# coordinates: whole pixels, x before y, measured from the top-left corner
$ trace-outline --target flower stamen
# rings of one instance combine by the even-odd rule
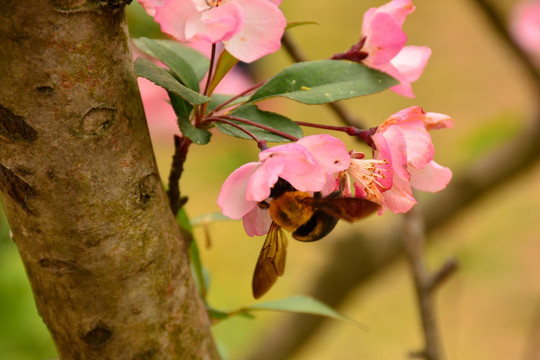
[[[381,193],[389,189],[384,185],[386,178],[389,164],[387,160],[363,159],[363,156],[352,156],[350,165],[348,171],[349,175],[355,180],[355,188],[359,191],[364,192],[367,199],[380,203],[382,202]]]

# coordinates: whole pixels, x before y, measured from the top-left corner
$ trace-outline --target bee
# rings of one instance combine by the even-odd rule
[[[260,206],[268,209],[272,222],[255,267],[252,285],[253,296],[256,300],[267,292],[284,272],[287,245],[288,241],[283,229],[292,232],[292,237],[299,241],[308,242],[319,240],[329,234],[335,227],[339,219],[351,222],[361,219],[377,210],[379,205],[369,200],[356,198],[342,197],[342,190],[336,191],[323,198],[318,192],[313,196],[306,192],[297,191],[285,181],[278,181],[271,194],[272,199],[270,203],[262,202]]]

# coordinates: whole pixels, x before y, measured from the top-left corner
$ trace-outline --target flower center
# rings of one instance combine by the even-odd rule
[[[217,7],[221,5],[223,1],[224,0],[206,0],[207,5],[211,7]]]
[[[356,182],[360,183],[368,195],[368,198],[373,197],[377,198],[381,191],[388,190],[381,183],[386,177],[385,172],[388,170],[384,167],[389,163],[385,160],[378,160],[372,159],[368,160],[364,159],[356,159],[352,158],[348,173],[353,177]]]

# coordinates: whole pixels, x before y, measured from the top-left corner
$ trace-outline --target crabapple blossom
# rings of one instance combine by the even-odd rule
[[[510,27],[511,33],[515,40],[526,52],[535,57],[535,60],[540,63],[540,0],[525,0],[518,3],[513,10]]]
[[[384,200],[381,194],[390,189],[392,185],[393,174],[390,162],[388,160],[366,159],[364,153],[352,152],[351,157],[350,165],[347,171],[346,184],[343,195],[346,196],[353,196],[350,190],[351,184],[351,179],[354,180],[353,186],[355,190],[355,197],[367,199],[378,204],[384,209]]]
[[[234,56],[244,62],[251,62],[279,49],[281,45],[281,40],[286,24],[286,20],[279,8],[280,0],[139,0],[148,13],[154,16],[155,21],[159,23],[163,32],[170,35],[180,41],[189,41],[204,40],[212,43],[223,42],[225,49]]]
[[[224,215],[234,219],[242,219],[247,235],[262,235],[269,231],[271,220],[267,210],[260,207],[259,203],[268,199],[271,195],[271,190],[280,178],[286,181],[298,191],[330,193],[335,187],[335,179],[333,174],[340,172],[348,168],[350,163],[350,157],[344,144],[340,140],[325,134],[304,137],[295,143],[279,145],[263,151],[259,155],[259,161],[245,164],[233,172],[225,181],[222,187],[217,201]]]
[[[346,59],[363,63],[368,66],[386,72],[401,82],[389,89],[406,97],[415,97],[410,84],[419,78],[431,54],[430,48],[423,46],[404,46],[408,38],[401,28],[407,15],[413,12],[415,8],[410,0],[394,0],[378,8],[369,8],[363,16],[362,36],[359,42],[351,47],[347,52],[334,55],[332,59]]]
[[[391,189],[382,193],[384,204],[391,212],[402,213],[409,211],[416,203],[411,188],[415,188],[422,191],[436,192],[445,188],[451,179],[452,175],[451,170],[438,164],[433,160],[434,148],[429,130],[433,129],[448,128],[453,127],[453,120],[446,115],[436,113],[424,112],[418,105],[402,110],[391,116],[379,126],[372,138],[377,149],[374,153],[375,159],[388,161],[391,165],[393,176]]]

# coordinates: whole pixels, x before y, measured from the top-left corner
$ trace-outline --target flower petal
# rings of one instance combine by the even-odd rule
[[[396,22],[395,18],[388,14],[383,12],[377,12],[373,17],[365,35],[366,35],[366,49],[369,53],[369,57],[364,61],[369,65],[377,65],[386,63],[396,56],[404,46],[408,38],[402,30],[400,25]]]
[[[244,62],[248,63],[256,60],[270,53],[277,51],[281,45],[281,40],[286,24],[286,20],[281,11],[276,5],[267,0],[235,0],[243,8],[245,19],[244,26],[233,36],[228,40],[223,41],[225,48],[235,57]]]
[[[197,40],[206,40],[213,43],[226,40],[238,32],[244,25],[244,12],[241,6],[235,2],[230,2],[217,7],[213,7],[206,11],[193,13],[186,19],[185,30],[186,39],[190,41]]]
[[[273,157],[267,159],[263,162],[260,165],[252,174],[245,191],[245,201],[254,201],[259,202],[267,199],[270,195],[271,189],[278,180],[285,166],[285,160],[281,157]]]
[[[257,205],[257,201],[245,201],[245,194],[250,178],[259,165],[257,162],[251,162],[243,165],[232,173],[231,173],[222,186],[217,201],[218,205],[221,209],[223,214],[233,219],[240,219]]]
[[[268,209],[263,209],[258,206],[256,206],[243,217],[243,225],[247,235],[250,236],[261,236],[268,233],[272,220],[269,214]]]
[[[438,113],[428,112],[425,114],[424,123],[427,130],[446,128],[453,128],[454,123],[452,118],[447,115]]]
[[[298,140],[297,143],[305,146],[312,155],[316,158],[318,163],[324,168],[324,170],[330,173],[335,173],[348,169],[350,162],[350,158],[346,146],[341,140],[326,134],[307,136]]]
[[[435,192],[443,190],[449,183],[452,177],[452,173],[450,169],[442,166],[431,160],[423,169],[417,169],[412,167],[408,168],[411,175],[410,185],[418,190],[430,192]]]
[[[382,193],[384,203],[389,210],[395,213],[405,213],[411,209],[417,202],[414,198],[412,194],[412,190],[408,181],[398,176],[394,176],[393,180],[393,184],[392,188],[388,191]]]
[[[164,2],[164,0],[138,0],[138,1],[150,16],[155,16],[157,6],[158,7],[163,6]]]
[[[164,0],[163,6],[155,8],[155,15],[154,20],[160,25],[163,32],[170,35],[180,41],[187,41],[185,30],[186,22],[189,17],[199,13],[191,1],[187,0]]]
[[[521,1],[513,8],[511,19],[510,28],[512,35],[518,44],[526,51],[535,56],[537,61],[540,54],[540,1],[536,1],[524,0],[526,1]]]
[[[398,126],[391,126],[383,132],[376,132],[372,137],[377,149],[374,153],[375,159],[382,160],[387,160],[392,165],[392,169],[395,175],[405,179],[409,179],[409,174],[407,170],[408,166],[407,159],[407,148],[404,134]]]
[[[400,26],[402,26],[408,14],[412,13],[415,9],[414,5],[413,5],[411,0],[394,0],[390,2],[383,5],[378,8],[378,12],[384,12],[389,14],[393,16],[396,20]]]
[[[426,46],[404,46],[401,50],[391,61],[392,65],[399,70],[400,73],[406,78],[409,83],[417,81],[420,77],[431,55],[431,49]]]

